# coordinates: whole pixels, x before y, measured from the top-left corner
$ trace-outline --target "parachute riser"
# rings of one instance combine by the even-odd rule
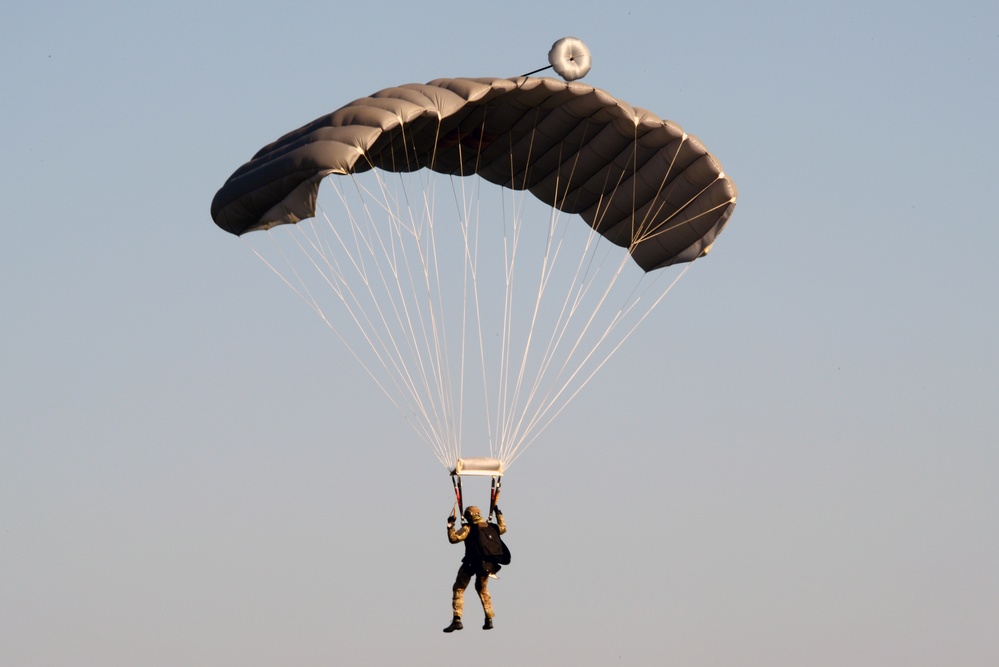
[[[492,479],[490,497],[490,507],[488,516],[488,520],[491,520],[497,505],[501,487],[502,477],[493,477]]]
[[[466,459],[458,461],[455,467],[451,472],[452,483],[455,495],[455,500],[457,511],[460,517],[464,515],[463,495],[461,478],[463,473],[478,476],[490,475],[491,479],[489,512],[486,519],[491,520],[495,512],[500,494],[502,481],[502,464],[496,459]]]
[[[458,517],[463,516],[464,512],[462,497],[461,477],[455,474],[451,475],[455,495],[458,512]]]

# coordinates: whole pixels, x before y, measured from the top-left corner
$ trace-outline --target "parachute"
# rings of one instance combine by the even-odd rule
[[[472,440],[477,450],[488,444],[491,467],[465,466],[466,474],[501,474],[557,417],[665,295],[677,278],[661,270],[705,256],[733,213],[737,188],[700,141],[675,124],[586,84],[525,75],[515,78],[449,78],[389,88],[356,100],[289,133],[261,149],[229,178],[212,201],[211,214],[218,227],[242,238],[327,323],[452,474],[462,471],[462,441]],[[573,58],[580,77],[589,67],[589,52],[573,42],[554,47],[549,59]],[[257,231],[270,230],[256,248]]]
[[[390,172],[410,172],[424,168],[450,175],[476,175],[507,188],[530,191],[536,198],[567,213],[577,213],[609,241],[626,248],[646,272],[705,255],[733,212],[737,192],[733,183],[696,138],[683,132],[678,126],[589,86],[546,78],[517,79],[444,79],[390,88],[361,99],[288,134],[264,148],[231,176],[212,202],[212,217],[221,228],[236,235],[314,217],[318,189],[323,177],[380,169]]]

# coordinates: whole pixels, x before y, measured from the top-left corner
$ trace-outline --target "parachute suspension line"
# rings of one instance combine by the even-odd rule
[[[393,197],[379,175],[376,188],[380,197],[369,190],[352,174],[350,179],[359,200],[361,216],[356,215],[337,179],[329,179],[351,224],[355,254],[341,238],[340,245],[356,268],[363,285],[367,287],[369,302],[376,317],[365,315],[366,328],[356,316],[355,322],[411,411],[422,416],[422,420],[414,421],[409,413],[399,410],[411,424],[419,423],[417,431],[442,463],[446,458],[444,437],[439,430],[440,420],[435,418],[436,404],[422,400],[433,396],[422,392],[417,387],[430,385],[415,342],[417,338],[409,303],[402,289],[403,275],[411,275],[409,256],[405,249],[405,238],[418,238],[420,230],[405,188],[400,188],[401,197]],[[397,339],[402,338],[411,359],[417,359],[416,368],[412,369]],[[383,217],[376,220],[368,200],[376,203]],[[374,268],[371,274],[363,266],[365,256]],[[391,307],[392,317],[388,318],[382,307],[383,303]],[[340,239],[331,223],[331,234]],[[408,219],[402,214],[404,206],[409,213]],[[391,365],[384,363],[383,357],[391,359]],[[344,277],[344,285],[353,282]],[[380,231],[382,226],[387,227],[386,233]]]
[[[429,315],[433,345],[430,357],[435,377],[435,383],[444,423],[447,429],[448,455],[446,465],[452,465],[460,452],[461,413],[459,392],[459,406],[455,405],[454,388],[451,383],[450,356],[448,352],[447,329],[443,325],[448,319],[445,309],[438,251],[437,228],[435,223],[436,213],[436,188],[428,184],[424,189],[424,212],[427,223],[426,244],[417,244],[423,281],[423,297],[426,301],[426,309]]]
[[[569,341],[569,352],[563,356],[561,364],[555,374],[555,380],[549,385],[549,389],[529,418],[526,411],[522,418],[529,420],[524,432],[529,432],[541,423],[546,414],[555,406],[566,390],[579,374],[613,328],[620,314],[615,315],[611,323],[601,336],[593,343],[588,345],[589,353],[583,352],[583,358],[577,362],[572,361],[580,351],[582,343],[605,302],[607,296],[620,274],[621,270],[629,260],[624,257],[613,278],[595,307],[590,313],[589,317],[576,335],[574,341]],[[564,321],[565,325],[558,333],[558,343],[562,343],[562,338],[577,310],[578,300],[569,310]],[[576,396],[578,390],[571,395]],[[570,363],[576,364],[570,368]]]
[[[450,179],[451,191],[458,217],[458,225],[462,238],[463,253],[462,286],[461,330],[460,334],[459,399],[458,415],[459,419],[458,438],[456,444],[455,459],[459,458],[463,432],[465,382],[466,371],[467,331],[469,289],[475,290],[475,277],[477,272],[476,255],[470,246],[469,232],[471,212],[465,192],[465,178],[459,178],[460,188],[456,186],[453,175]]]
[[[688,138],[688,134],[684,133],[670,159],[669,165],[662,176],[655,197],[661,199],[659,206],[654,208],[650,207],[636,227],[633,222],[632,248],[643,242],[676,229],[683,224],[687,224],[732,204],[735,200],[729,200],[711,207],[693,216],[674,224],[667,224],[679,214],[684,211],[706,191],[713,184],[725,178],[724,174],[720,174],[710,183],[706,185],[700,190],[687,198],[686,202],[652,228],[652,222],[660,216],[669,200],[670,192],[675,191],[678,181],[674,180],[669,190],[664,194],[664,189],[671,176],[681,149]],[[637,162],[635,166],[635,173],[639,172]]]
[[[482,381],[483,411],[486,424],[485,435],[487,439],[490,453],[495,456],[497,449],[493,420],[490,373],[490,365],[487,360],[485,336],[487,328],[485,324],[482,293],[480,282],[482,271],[480,265],[483,230],[481,199],[482,180],[478,179],[471,182],[471,192],[466,187],[468,179],[458,178],[459,188],[452,176],[452,191],[458,212],[462,246],[463,273],[462,345],[461,349],[462,401],[464,401],[464,382],[469,372],[465,365],[469,358],[466,338],[469,328],[474,326],[478,347],[479,375]],[[475,156],[475,173],[481,160],[481,147],[487,144],[482,140],[486,122],[483,118],[478,142],[479,148]],[[499,387],[495,400],[499,401],[503,391]],[[468,311],[470,306],[474,312],[470,322]],[[462,166],[466,161],[463,156],[458,160]],[[505,211],[505,196],[500,199]],[[497,420],[502,410],[497,409]],[[502,368],[502,363],[492,365]],[[464,171],[457,176],[466,176]],[[503,348],[501,343],[500,357]],[[497,375],[502,376],[498,370]]]
[[[451,467],[460,455],[464,428],[464,382],[465,334],[463,325],[460,334],[460,347],[457,405],[455,405],[454,388],[451,383],[453,377],[450,365],[451,357],[447,340],[447,329],[444,325],[449,320],[445,315],[444,285],[441,278],[437,239],[436,216],[436,186],[431,184],[437,178],[433,158],[427,171],[423,189],[427,219],[431,229],[434,275],[434,288],[427,291],[428,308],[432,309],[441,319],[434,321],[434,330],[440,332],[440,344],[437,348],[437,365],[442,393],[441,397],[442,403],[446,403],[448,410],[449,437],[448,460],[444,461],[446,466]],[[468,217],[464,210],[456,206],[459,225],[464,225],[463,219]],[[462,307],[462,323],[465,318],[465,306],[463,302]],[[440,138],[440,120],[435,134]],[[437,141],[434,145],[434,159],[436,156]],[[417,179],[421,176],[419,169]]]
[[[578,364],[570,377],[562,383],[553,385],[559,388],[556,395],[548,399],[543,410],[538,410],[530,427],[534,429],[532,436],[524,442],[523,446],[508,455],[508,468],[537,437],[554,422],[605,364],[609,361],[636,329],[664,298],[686,272],[690,268],[688,264],[662,293],[658,295],[633,324],[585,375],[568,395],[563,396],[576,376],[580,374],[605,340],[621,321],[620,315],[627,315],[637,304],[637,300],[626,309],[622,308],[618,316],[606,329],[598,342],[592,346],[586,357]],[[658,282],[662,275],[661,271],[653,282]],[[645,291],[651,291],[652,286],[648,286]]]
[[[449,179],[458,217],[457,223],[463,239],[465,257],[462,263],[462,288],[460,330],[460,343],[459,362],[457,423],[455,447],[455,460],[460,459],[464,427],[464,402],[466,367],[465,361],[466,357],[469,277],[470,266],[468,259],[468,208],[465,204],[465,179],[460,177],[461,193],[460,203],[456,193],[454,180],[453,176]]]
[[[433,175],[429,174],[421,189],[423,193],[421,205],[426,228],[418,237],[415,245],[418,260],[417,273],[420,281],[409,279],[413,290],[412,297],[419,313],[426,312],[425,316],[418,316],[416,321],[423,323],[422,337],[427,348],[426,357],[433,383],[425,388],[427,392],[436,396],[436,402],[439,406],[438,421],[447,432],[441,435],[447,444],[445,457],[440,460],[447,466],[452,466],[457,455],[460,439],[459,430],[460,410],[456,410],[450,377],[447,332],[443,324],[447,320],[444,308],[436,226],[434,221],[436,216],[436,191],[431,182]],[[419,305],[421,301],[425,303],[422,309]],[[421,293],[416,293],[418,285]],[[421,175],[413,177],[419,179]]]
[[[557,244],[555,242],[556,231],[559,221],[559,212],[553,205],[550,210],[549,221],[530,323],[527,329],[527,340],[520,361],[514,392],[514,402],[519,405],[524,385],[525,374],[529,363],[530,353],[545,292],[555,268],[564,239],[565,225],[562,226],[562,234]],[[511,412],[504,439],[504,458],[510,452],[515,451],[529,429],[522,430],[527,409],[535,398],[539,387],[546,374],[552,354],[560,337],[559,326],[571,293],[570,287],[551,336],[539,362],[532,382],[523,403],[526,409]],[[585,258],[589,242],[580,258]],[[578,284],[578,280],[572,280],[570,286]],[[515,424],[512,420],[519,414]]]
[[[482,305],[480,287],[478,279],[480,274],[479,266],[482,217],[481,202],[481,180],[477,180],[474,185],[475,200],[474,213],[470,204],[465,205],[466,215],[463,219],[463,237],[465,241],[465,273],[471,276],[472,295],[474,300],[475,322],[479,354],[480,374],[482,382],[483,409],[486,426],[486,435],[490,455],[495,456],[497,444],[495,440],[493,421],[494,417],[490,409],[491,398],[489,388],[489,380],[486,359]],[[474,219],[474,248],[469,248],[467,244],[472,227]],[[481,148],[476,154],[476,173],[481,160]],[[485,132],[485,113],[479,135]],[[462,319],[463,330],[467,324],[467,320]],[[462,178],[463,192],[465,180]],[[479,141],[480,148],[484,142]]]
[[[511,188],[509,190],[510,209],[509,224],[504,197],[503,218],[503,249],[504,289],[499,377],[499,390],[497,394],[497,447],[501,453],[505,450],[509,438],[510,416],[513,411],[514,400],[510,395],[510,368],[512,353],[513,331],[513,314],[515,306],[514,277],[519,240],[522,227],[516,179],[513,148],[511,144],[509,164]],[[531,164],[531,153],[529,150],[524,163]],[[528,329],[526,334],[529,339],[532,332]],[[525,168],[525,180],[528,173]],[[519,191],[523,192],[523,183]],[[531,145],[533,148],[533,134]]]
[[[644,241],[669,232],[676,229],[681,226],[708,215],[713,212],[726,207],[732,204],[732,200],[725,201],[674,224],[666,224],[680,213],[684,211],[703,193],[708,189],[705,187],[696,194],[691,197],[680,207],[653,229],[651,229],[642,235],[636,242]]]
[[[417,334],[401,285],[401,270],[410,271],[404,244],[406,236],[416,236],[418,223],[413,218],[410,206],[410,228],[399,213],[397,201],[394,206],[385,192],[384,183],[379,183],[383,196],[384,212],[390,228],[389,241],[385,239],[367,204],[367,192],[355,178],[351,178],[362,201],[366,224],[362,225],[356,217],[335,179],[331,179],[345,209],[355,241],[351,247],[346,244],[331,225],[332,232],[339,238],[347,255],[362,263],[367,250],[367,256],[374,266],[382,292],[375,292],[375,282],[365,277],[362,282],[367,286],[371,304],[375,310],[380,327],[367,315],[364,319],[365,325],[356,317],[355,321],[377,357],[388,356],[392,361],[390,366],[382,362],[382,366],[392,378],[400,394],[408,395],[407,403],[412,410],[423,416],[419,432],[430,434],[424,439],[442,462],[448,457],[444,436],[433,427],[441,423],[436,405],[427,406],[421,398],[432,394],[422,394],[417,385],[429,386],[424,364],[420,362],[416,364],[420,379],[414,378],[393,332],[397,327],[410,353],[410,358],[420,359]],[[387,301],[392,310],[395,328],[390,322],[381,306],[382,301]],[[378,334],[383,330],[388,342]],[[365,233],[365,228],[374,237],[370,239]],[[415,320],[422,323],[422,318],[418,315]],[[386,275],[386,267],[392,278]],[[388,299],[379,299],[384,294]]]
[[[449,443],[458,443],[458,429],[452,388],[449,381],[450,377],[447,349],[447,333],[443,325],[445,318],[443,299],[440,298],[441,292],[440,264],[437,252],[437,240],[435,224],[436,195],[433,188],[424,188],[423,206],[426,223],[425,237],[421,233],[416,246],[419,252],[419,274],[422,279],[421,285],[430,323],[430,337],[432,344],[427,351],[434,377],[434,385],[441,412],[441,423],[447,431],[446,438]],[[419,302],[418,295],[414,294],[414,301]],[[452,450],[456,445],[447,448]]]
[[[473,215],[466,189],[466,181],[464,171],[459,174],[460,196],[455,186],[455,180],[452,175],[449,180],[457,214],[457,224],[462,237],[463,247],[460,334],[458,390],[458,426],[455,439],[454,456],[456,461],[460,456],[464,430],[465,380],[467,372],[466,366],[468,315],[468,296],[470,280],[474,291],[477,269],[474,256],[470,254],[469,241],[470,228]],[[459,161],[463,170],[464,160],[460,144],[459,147]]]
[[[370,195],[358,180],[352,176],[352,181],[361,200],[365,223],[363,228],[351,213],[352,231],[355,237],[364,241],[344,250],[349,254],[364,257],[362,250],[366,249],[381,291],[375,292],[374,281],[364,280],[369,289],[369,296],[380,326],[367,317],[368,328],[360,327],[366,338],[380,340],[383,351],[392,359],[391,368],[387,368],[401,394],[408,394],[407,405],[423,416],[422,431],[432,434],[428,442],[439,458],[443,458],[446,448],[442,434],[433,427],[441,423],[437,407],[431,400],[429,405],[422,399],[433,397],[428,393],[421,393],[416,385],[430,386],[424,363],[418,362],[415,369],[405,362],[407,358],[420,359],[419,341],[406,298],[401,289],[401,276],[403,271],[411,271],[403,244],[407,234],[412,237],[418,236],[418,224],[410,214],[409,228],[400,213],[398,202],[392,202],[385,192],[385,184],[379,179],[378,185],[382,193],[382,207],[388,226],[387,239],[374,219],[368,201]],[[410,352],[409,358],[403,354],[397,341],[396,329]],[[383,300],[391,307],[393,318],[389,319],[382,308]],[[379,331],[383,331],[388,340],[384,343]],[[423,319],[418,315],[415,320],[419,322]],[[378,298],[384,294],[386,299]]]
[[[429,254],[423,253],[424,245],[420,245],[420,258],[424,279],[425,294],[434,342],[433,362],[436,373],[440,401],[445,413],[448,427],[448,456],[445,465],[452,466],[460,454],[463,413],[463,376],[458,377],[458,402],[456,407],[450,365],[451,357],[447,340],[447,329],[443,325],[448,319],[444,311],[443,284],[440,272],[440,259],[438,253],[436,218],[436,189],[430,182],[437,174],[428,170],[424,188],[425,213],[429,229],[427,249]],[[459,369],[464,367],[462,345]],[[456,208],[460,217],[462,211]]]
[[[447,443],[447,456],[440,461],[450,468],[461,454],[461,444],[464,427],[464,411],[465,353],[466,348],[464,323],[467,317],[466,298],[461,305],[461,330],[458,336],[459,340],[458,375],[456,382],[451,368],[452,356],[447,339],[449,330],[444,325],[451,318],[445,311],[445,305],[448,301],[442,291],[446,285],[441,273],[441,263],[438,251],[436,216],[436,187],[432,184],[436,176],[433,157],[427,170],[424,189],[425,211],[429,231],[427,248],[430,255],[424,254],[422,245],[420,255],[424,273],[427,312],[431,314],[430,324],[434,342],[433,357],[440,403],[448,425]],[[468,209],[464,204],[466,197],[462,195],[459,202],[452,178],[451,185],[459,227],[467,238]],[[440,139],[440,123],[438,122],[434,152]],[[455,395],[455,384],[457,384],[457,399]]]
[[[450,446],[448,450],[451,458],[444,465],[451,466],[460,454],[460,447],[462,427],[462,403],[461,380],[459,380],[459,406],[455,409],[453,390],[450,384],[451,376],[447,340],[447,331],[443,325],[446,321],[439,258],[437,252],[437,240],[435,223],[436,201],[436,188],[429,185],[434,176],[432,160],[426,176],[425,186],[422,190],[426,217],[430,231],[429,239],[432,258],[424,258],[421,251],[421,261],[424,266],[432,266],[434,277],[432,284],[428,277],[426,294],[428,310],[433,313],[432,322],[435,342],[436,364],[441,403],[447,409]],[[440,135],[440,121],[439,119],[436,133]],[[437,141],[434,145],[435,157]]]
[[[426,274],[425,293],[427,308],[432,314],[431,321],[434,340],[434,363],[440,400],[446,416],[448,432],[448,459],[445,464],[451,466],[459,455],[462,429],[462,405],[463,401],[460,377],[458,383],[458,406],[455,405],[454,388],[451,383],[450,356],[448,352],[447,329],[444,325],[448,320],[444,309],[443,284],[440,271],[441,265],[438,249],[438,230],[436,224],[436,187],[430,184],[435,177],[434,172],[428,171],[422,188],[425,214],[429,230],[428,243],[429,256],[425,257],[421,251],[421,263]],[[423,174],[417,174],[415,178],[421,178]]]
[[[340,243],[367,287],[372,304],[388,342],[380,336],[371,316],[351,315],[381,365],[392,378],[400,394],[408,395],[407,406],[424,417],[417,430],[445,466],[454,462],[447,442],[454,440],[433,427],[447,423],[440,413],[442,406],[431,401],[430,408],[423,402],[417,384],[424,386],[427,397],[432,398],[431,386],[443,386],[438,373],[434,383],[429,381],[418,343],[420,339],[427,341],[426,330],[418,336],[401,284],[403,272],[411,272],[408,254],[405,250],[405,238],[419,238],[419,221],[413,217],[412,205],[406,205],[410,212],[408,223],[400,214],[400,204],[389,195],[384,182],[380,181],[383,209],[392,231],[387,242],[367,205],[366,191],[354,177],[355,187],[364,203],[366,226],[373,238],[367,236],[335,179],[330,179],[341,200],[351,224],[354,243],[349,245],[330,222],[331,233]],[[373,276],[378,276],[392,310],[396,324],[416,364],[420,382],[415,380],[392,332],[393,328],[380,305],[381,301],[375,293]],[[363,266],[365,254],[374,263],[376,271],[370,275]],[[384,393],[390,394],[378,379],[374,378]],[[341,277],[345,287],[349,287],[350,280]],[[393,279],[387,278],[385,268],[389,268]],[[405,411],[400,410],[410,422],[415,423]],[[352,305],[344,300],[344,305],[352,312]],[[422,322],[424,318],[418,313],[415,321]],[[362,362],[371,376],[375,373]],[[385,362],[385,355],[392,359],[390,364]],[[353,297],[354,304],[360,304],[359,298]],[[402,187],[404,198],[408,196],[406,189]],[[432,204],[424,203],[427,208],[432,208]],[[387,258],[381,263],[378,258]]]
[[[591,229],[586,237],[587,241],[580,254],[573,279],[569,282],[569,286],[548,340],[524,406],[529,406],[535,401],[543,380],[547,375],[560,343],[572,319],[576,306],[589,289],[588,280],[586,276],[594,261],[595,255],[591,246],[598,235]],[[555,266],[564,243],[568,225],[561,225],[562,232],[556,247],[552,248],[556,228],[559,224],[561,212],[553,205],[550,212],[547,243],[540,283],[531,324],[529,330],[533,332],[546,286],[554,274]],[[520,443],[528,436],[537,421],[533,420],[525,427],[523,423],[528,411],[524,409],[518,421],[516,432],[520,434],[508,440],[506,454],[517,450]],[[526,352],[521,367],[521,377],[527,365]],[[558,386],[558,375],[552,386]],[[556,184],[556,194],[558,190],[558,178]]]
[[[688,135],[684,133],[677,145],[670,159],[670,162],[661,179],[656,194],[657,198],[662,197],[662,203],[655,209],[650,208],[639,225],[637,229],[633,231],[633,245],[638,244],[634,239],[645,239],[646,230],[652,222],[662,211],[668,200],[669,192],[663,196],[663,190],[669,181],[681,149],[686,141]]]
[[[290,271],[295,277],[298,287],[272,262],[246,240],[246,237],[240,237],[246,246],[300,298],[318,315],[358,362],[392,403],[407,419],[417,432],[428,444],[432,443],[431,435],[421,428],[421,424],[408,418],[408,412],[401,407],[395,397],[382,382],[350,342],[328,317],[322,307],[309,289],[306,281],[295,268],[295,262],[290,261],[282,247],[278,245],[274,236],[269,232],[266,236],[285,260],[285,264],[291,267]],[[331,279],[332,273],[328,274],[320,268],[315,259],[306,249],[306,245],[291,236],[316,269],[321,273],[324,280],[344,303],[359,329],[367,337],[367,332],[361,324],[357,314],[348,301],[348,295],[340,287],[344,284]],[[302,235],[310,222],[295,227]],[[377,357],[378,349],[369,337],[368,341]],[[378,356],[379,362],[385,365],[385,360]]]
[[[520,404],[520,399],[524,384],[524,378],[535,336],[535,330],[546,286],[548,285],[551,270],[558,255],[557,248],[553,248],[556,219],[556,209],[552,206],[545,241],[545,246],[538,277],[538,281],[530,323],[527,329],[527,336],[519,365],[512,399],[515,404]],[[517,447],[519,425],[523,422],[521,410],[521,417],[515,425],[512,418],[517,414],[511,411],[505,434],[506,447]],[[531,133],[530,150],[529,156],[533,152],[537,129],[537,113],[534,126]],[[539,380],[544,374],[545,363],[541,363],[532,387],[537,386]],[[529,405],[534,393],[533,388],[523,404]],[[523,223],[523,208],[519,217]]]
[[[311,309],[319,315],[325,322],[325,316],[314,298],[299,277],[299,282],[301,289],[295,286],[272,262],[268,261],[264,255],[248,242],[246,236],[240,236],[239,238],[255,255]],[[277,245],[269,231],[267,235],[283,257],[286,263],[290,264],[286,255],[281,247]],[[297,273],[292,269],[292,271],[297,277]],[[327,320],[327,325],[332,326]]]
[[[533,443],[536,439],[568,406],[598,372],[614,355],[639,326],[652,312],[686,273],[692,264],[688,263],[683,268],[679,274],[671,281],[666,289],[660,294],[655,299],[618,341],[586,376],[569,396],[564,399],[556,410],[549,415],[542,425],[538,427],[533,437],[524,443],[523,448],[510,454],[509,461],[505,463],[507,468],[518,458],[529,445]],[[658,282],[662,273],[660,273],[653,282]]]
[[[459,143],[459,164],[463,167],[456,180],[454,175],[450,176],[451,189],[458,218],[457,222],[461,236],[462,276],[461,342],[459,356],[459,418],[463,420],[464,416],[466,378],[470,375],[467,363],[469,356],[468,333],[473,321],[478,343],[478,359],[484,399],[486,430],[490,454],[494,453],[495,447],[493,440],[492,412],[489,408],[490,400],[488,365],[486,359],[482,305],[479,281],[480,270],[479,266],[481,231],[481,181],[476,180],[471,183],[471,192],[466,188],[469,182],[464,171],[465,158],[463,144]],[[473,173],[477,172],[481,157],[482,138],[485,124],[484,118],[480,132]],[[459,458],[462,428],[459,432],[459,438],[455,451],[455,458]],[[471,323],[469,311],[470,306],[474,310]]]
[[[538,437],[536,432],[532,437],[530,432],[539,422],[539,418],[551,409],[552,396],[556,399],[565,392],[565,383],[572,382],[580,370],[566,374],[566,368],[588,331],[592,317],[571,347],[545,398],[534,408],[534,416],[529,418],[531,405],[537,398],[542,381],[548,376],[555,353],[576,312],[576,306],[586,295],[596,272],[587,280],[579,281],[580,272],[588,273],[595,258],[592,245],[597,233],[591,230],[576,269],[576,279],[570,281],[558,318],[536,371],[535,378],[523,400],[525,373],[528,365],[538,317],[550,277],[554,272],[562,243],[554,246],[555,228],[560,221],[558,210],[552,205],[547,237],[530,324],[526,329],[526,342],[523,349],[516,380],[511,391],[510,357],[508,352],[501,362],[503,402],[499,409],[504,418],[500,439],[500,458],[507,461],[526,439]],[[506,254],[507,277],[511,282],[515,273],[513,269],[523,219],[522,208],[524,198],[519,206],[514,192],[511,196],[513,235],[507,234],[506,247],[512,247]],[[505,322],[512,320],[512,302],[507,298],[504,311]],[[536,122],[529,143],[529,156],[533,149],[533,142],[537,126]],[[504,335],[509,342],[510,327],[508,323],[504,328]],[[511,181],[516,178],[515,166],[511,161]],[[512,294],[512,284],[508,284],[508,295]],[[504,352],[510,348],[508,342],[504,346]],[[580,363],[585,364],[588,356]]]
[[[558,260],[567,226],[561,225],[562,233],[555,242],[560,220],[556,207],[550,206],[549,221],[545,236],[544,248],[540,261],[530,318],[525,330],[525,338],[512,387],[510,386],[511,376],[509,365],[513,358],[507,360],[506,377],[503,387],[512,409],[506,409],[501,442],[501,459],[505,459],[509,452],[515,451],[526,435],[523,429],[524,419],[549,366],[547,359],[552,349],[553,336],[548,337],[548,344],[534,372],[534,380],[528,383],[525,396],[525,380],[537,334],[538,319],[545,301],[545,295]],[[515,248],[519,245],[521,230],[527,224],[524,209],[527,199],[527,180],[530,170],[524,169],[524,180],[518,189],[523,192],[519,206],[513,197],[512,217],[516,233],[514,240]],[[526,162],[530,163],[534,150],[537,133],[539,113],[535,112],[534,124],[531,131]],[[511,183],[516,179],[515,166],[511,161]],[[514,271],[512,256],[510,265],[511,289]],[[512,303],[508,313],[512,316]],[[589,241],[583,252],[585,256]],[[570,292],[574,281],[570,281]]]
[[[660,271],[650,283],[641,279],[610,319],[603,331],[597,333],[595,342],[580,350],[583,342],[629,261],[629,257],[625,256],[581,329],[576,335],[555,376],[555,381],[549,383],[549,391],[537,402],[532,414],[526,408],[521,414],[516,430],[520,435],[516,438],[508,437],[505,441],[506,447],[500,457],[508,467],[563,411],[616,352],[686,272],[687,267],[648,307],[638,318],[602,356],[595,356],[612,334],[644,297],[638,293],[640,284],[644,281],[647,285],[642,295],[651,290],[664,273]],[[573,284],[578,286],[575,296],[569,291],[563,304],[564,322],[561,314],[548,348],[553,352],[560,344],[578,305],[585,296],[600,270],[590,273],[596,253],[591,252],[588,243],[580,261]],[[546,352],[538,372],[535,386],[529,393],[527,404],[536,400],[535,388],[540,387],[541,378],[548,372],[551,359]],[[618,176],[608,201],[612,199],[625,180],[623,170]],[[637,134],[631,157],[634,171],[637,175]],[[592,226],[598,228],[602,212]],[[580,277],[584,259],[587,267]],[[564,203],[568,191],[560,197]],[[558,215],[553,205],[553,219]],[[572,361],[581,355],[581,360]]]
[[[478,347],[480,375],[482,382],[482,404],[486,429],[485,434],[490,455],[495,457],[499,450],[501,438],[499,425],[503,415],[499,410],[494,414],[491,408],[493,399],[498,401],[502,393],[502,383],[497,387],[495,396],[491,396],[490,388],[496,378],[490,377],[490,365],[487,360],[486,347],[486,330],[483,306],[488,304],[488,298],[484,301],[482,293],[480,261],[483,236],[482,193],[482,179],[476,179],[472,185],[473,193],[470,199],[465,197],[468,214],[464,219],[464,227],[463,232],[465,239],[474,237],[474,245],[466,254],[466,269],[471,277],[472,293],[474,309],[474,323]],[[475,159],[475,171],[477,174],[482,158],[482,147],[488,144],[484,141],[486,118],[489,108],[485,108],[483,115]],[[501,339],[500,359],[506,347],[506,335]],[[502,378],[502,362],[496,376]],[[503,216],[504,239],[506,237],[505,216]],[[500,197],[501,203],[505,211],[505,197]],[[466,180],[462,179],[462,192]],[[463,319],[463,326],[467,324]]]

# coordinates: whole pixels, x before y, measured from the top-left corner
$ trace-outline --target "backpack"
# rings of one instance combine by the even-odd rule
[[[484,562],[500,565],[508,565],[511,561],[511,553],[501,539],[498,527],[494,524],[490,524],[481,528],[477,527],[479,551]]]

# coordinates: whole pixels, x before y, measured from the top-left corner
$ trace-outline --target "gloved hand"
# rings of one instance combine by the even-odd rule
[[[497,507],[494,508],[494,513],[498,516],[502,515],[502,514],[501,510]]]
[[[453,526],[455,524],[456,520],[456,516],[453,510],[452,512],[448,518],[447,523],[449,526]]]

